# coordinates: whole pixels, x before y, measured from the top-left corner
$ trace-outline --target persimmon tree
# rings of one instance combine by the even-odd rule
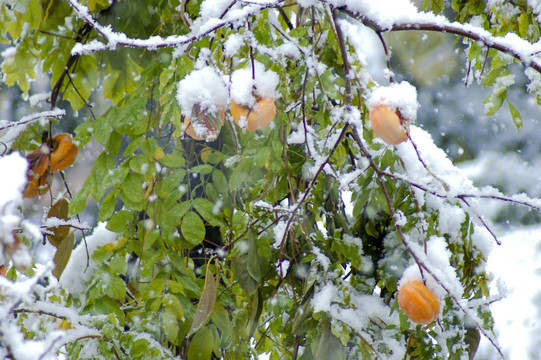
[[[6,46],[2,53],[3,88],[18,87],[21,102],[28,102],[29,115],[0,124],[2,184],[0,238],[5,276],[0,278],[0,353],[2,357],[43,359],[65,354],[67,358],[109,358],[256,359],[263,353],[271,359],[414,359],[473,358],[481,335],[499,352],[489,305],[500,294],[490,294],[484,266],[491,247],[499,242],[478,199],[490,199],[539,211],[541,202],[521,194],[503,194],[491,187],[476,188],[415,121],[419,105],[413,84],[394,81],[390,50],[385,39],[389,32],[422,30],[455,34],[457,49],[466,53],[466,82],[477,81],[491,90],[481,106],[489,116],[500,109],[515,78],[509,67],[519,63],[529,81],[529,95],[540,100],[540,14],[525,1],[427,1],[417,6],[406,0],[381,1],[307,0],[203,0],[125,1],[30,0],[1,2],[0,38]],[[398,287],[412,280],[425,284],[438,318],[429,325],[417,325],[398,308]],[[377,35],[389,61],[380,68],[387,80],[380,84],[370,77],[360,30],[363,26]],[[88,165],[92,169],[79,188],[72,187],[64,175]],[[43,75],[50,83],[48,93],[35,95],[31,83]],[[80,218],[92,213],[91,198],[98,203],[95,224],[88,225]],[[62,129],[67,118],[74,119],[73,141]],[[506,101],[514,122],[521,127],[520,112]],[[77,152],[89,154],[91,164],[75,159]],[[36,255],[46,250],[55,255],[45,261]]]

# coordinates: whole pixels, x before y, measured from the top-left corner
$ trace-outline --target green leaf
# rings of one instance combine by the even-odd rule
[[[505,68],[501,67],[498,67],[494,68],[487,74],[483,80],[483,87],[493,86],[498,78],[505,76],[510,75],[510,71]]]
[[[252,277],[255,281],[260,282],[262,277],[261,272],[261,261],[257,249],[257,244],[254,230],[250,229],[248,233],[249,250],[248,251],[247,268],[248,272]]]
[[[530,16],[531,15],[526,12],[522,12],[519,17],[518,19],[519,29],[518,27],[520,37],[525,38],[527,37],[528,33],[528,29],[530,22]]]
[[[120,326],[123,326],[125,322],[125,315],[115,300],[109,297],[105,296],[98,296],[94,301],[94,303],[89,304],[86,309],[87,310],[94,314],[114,314],[114,315],[118,321]]]
[[[122,279],[115,275],[111,275],[106,281],[106,285],[104,289],[105,293],[112,298],[121,301],[125,299],[126,293],[126,285]]]
[[[212,353],[212,348],[214,348],[210,345],[214,343],[214,339],[212,331],[206,327],[203,327],[194,335],[190,342],[188,349],[187,355],[187,360],[207,360],[211,359]]]
[[[98,157],[95,162],[93,167],[91,173],[87,179],[89,181],[91,186],[90,191],[91,194],[96,201],[100,200],[104,196],[105,191],[110,185],[110,183],[105,181],[104,180],[110,171],[114,169],[114,160],[112,156],[106,152],[102,152]]]
[[[130,350],[130,355],[134,358],[139,357],[143,358],[146,353],[149,346],[149,344],[148,340],[140,338],[135,341],[132,346]]]
[[[90,194],[90,188],[92,184],[89,182],[93,180],[89,177],[85,182],[82,187],[80,191],[76,194],[74,196],[70,202],[69,207],[69,214],[72,215],[79,214],[85,208],[87,199]]]
[[[143,140],[143,137],[135,137],[127,146],[124,152],[123,157],[129,157],[129,156],[134,154],[135,152],[140,146]]]
[[[133,221],[134,217],[130,211],[126,210],[121,210],[113,215],[107,224],[106,228],[111,231],[115,232],[120,233],[124,232]]]
[[[103,116],[99,117],[92,123],[93,131],[93,135],[97,142],[105,147],[107,145],[112,129],[109,121],[113,121],[118,116],[119,110],[117,107],[110,107],[107,111]]]
[[[122,111],[118,111],[116,119],[111,119],[110,123],[113,128],[121,134],[135,135],[135,136],[143,134],[146,130],[147,126],[147,122],[146,99],[134,97],[126,105],[122,107]]]
[[[140,176],[130,172],[122,183],[120,188],[121,190],[121,198],[127,208],[136,211],[141,211],[143,207],[145,200],[145,196],[143,186],[143,182]]]
[[[248,270],[248,264],[249,256],[248,252],[243,254],[239,254],[235,256],[232,263],[234,272],[237,278],[240,286],[249,294],[253,294],[258,289],[259,283],[257,280],[255,280]]]
[[[193,319],[191,328],[187,336],[189,337],[196,332],[206,323],[210,316],[214,308],[217,292],[217,284],[215,279],[210,269],[211,268],[208,263],[207,266],[205,280],[205,284]]]
[[[110,260],[109,265],[112,272],[119,274],[125,274],[127,270],[127,262],[125,254],[119,253],[118,253]]]
[[[179,328],[177,317],[175,313],[172,308],[166,307],[162,316],[163,328],[167,339],[170,343],[175,344],[178,342],[177,339]]]
[[[523,124],[521,116],[517,109],[510,103],[512,102],[507,101],[510,113],[512,117],[513,123],[514,123],[516,127],[518,132],[520,132],[522,130]]]
[[[227,179],[223,172],[219,170],[215,169],[212,173],[212,180],[216,190],[224,199],[228,199],[229,197],[229,187]]]
[[[110,153],[114,155],[118,154],[119,151],[121,146],[122,140],[122,136],[115,131],[112,131],[110,135],[107,143],[106,148]]]
[[[494,115],[500,108],[502,105],[506,97],[506,90],[504,89],[495,93],[493,92],[487,95],[483,101],[484,108],[485,110],[485,114],[488,116]]]
[[[221,341],[220,345],[223,347],[227,346],[230,340],[232,331],[231,322],[228,311],[219,303],[214,305],[214,309],[211,315],[211,321],[217,326],[221,333],[220,339]]]
[[[205,227],[200,217],[196,213],[192,212],[188,212],[182,219],[181,227],[181,231],[184,239],[193,245],[197,245],[203,241],[205,234]]]
[[[176,169],[171,173],[164,178],[163,180],[158,183],[157,195],[162,198],[166,198],[176,189],[181,185],[186,175],[186,170],[182,169]]]
[[[175,227],[181,224],[183,220],[184,215],[190,210],[190,206],[189,202],[183,202],[179,203],[176,203],[170,208],[162,212],[161,214],[157,214],[157,220],[160,225],[168,227]]]
[[[230,191],[233,191],[241,186],[250,179],[249,165],[245,160],[237,166],[231,175],[229,179],[229,187]]]
[[[218,215],[217,208],[216,210],[215,205],[206,199],[202,198],[197,198],[192,201],[192,205],[202,218],[207,221],[210,225],[217,226],[222,226],[223,222],[218,219],[216,215]]]
[[[319,344],[315,356],[315,360],[327,360],[331,359],[335,360],[339,360],[344,358],[343,350],[342,345],[340,341],[337,337],[333,335],[331,331],[331,326],[328,322],[323,329],[323,331],[319,340]]]
[[[117,196],[117,192],[115,191],[110,191],[110,192],[106,194],[101,203],[99,207],[99,213],[98,220],[101,221],[107,221],[113,214],[115,209]]]
[[[271,149],[268,147],[264,147],[260,149],[259,149],[255,155],[254,158],[254,163],[259,167],[264,167],[267,160],[269,160],[271,153]]]
[[[185,160],[183,156],[182,152],[176,150],[172,153],[168,154],[165,155],[163,159],[160,160],[160,163],[165,166],[171,168],[179,168],[184,166],[185,164]]]

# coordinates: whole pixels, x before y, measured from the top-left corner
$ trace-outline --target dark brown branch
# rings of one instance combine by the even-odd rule
[[[350,78],[350,66],[344,37],[340,26],[337,21],[337,11],[332,11],[332,18],[334,25],[335,30],[338,43],[339,43],[341,55],[343,60],[343,65],[345,73],[344,79],[345,83],[346,95],[346,105],[349,106],[352,104],[352,98]]]

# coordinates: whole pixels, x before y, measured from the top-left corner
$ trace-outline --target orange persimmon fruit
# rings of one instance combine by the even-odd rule
[[[70,166],[74,163],[76,158],[78,154],[78,148],[73,142],[71,135],[65,133],[61,133],[56,135],[52,138],[52,148],[50,156],[50,170],[54,172],[55,171],[61,171]]]
[[[413,280],[406,283],[401,286],[398,293],[398,303],[400,308],[408,317],[412,321],[418,324],[425,325],[430,323],[437,319],[440,309],[440,303],[437,297],[420,281]]]
[[[224,124],[225,118],[225,114],[224,110],[219,110],[219,116],[220,122],[219,124],[216,117],[209,116],[204,112],[202,111],[198,113],[198,121],[201,121],[205,127],[205,131],[203,136],[199,136],[196,132],[190,118],[186,116],[184,120],[185,133],[191,137],[195,140],[215,140],[218,135],[222,125]]]
[[[390,145],[397,145],[407,140],[409,132],[409,121],[404,120],[400,115],[398,111],[393,111],[382,105],[378,105],[370,109],[369,116],[374,133],[380,138]]]
[[[250,131],[260,129],[269,125],[276,115],[276,106],[273,98],[264,98],[256,97],[256,102],[252,109],[232,101],[230,105],[230,110],[236,124],[240,127]]]

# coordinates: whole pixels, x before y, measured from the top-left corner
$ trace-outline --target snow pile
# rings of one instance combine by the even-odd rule
[[[5,176],[0,176],[0,217],[0,264],[6,264],[11,259],[17,267],[28,267],[32,265],[32,260],[27,250],[14,234],[16,228],[21,227],[22,221],[22,215],[18,209],[22,204],[23,199],[22,194],[26,181],[26,175],[28,163],[17,151],[11,154],[0,158],[0,168]],[[9,176],[5,175],[9,172]]]
[[[390,29],[396,23],[408,19],[415,18],[418,14],[417,8],[408,0],[388,0],[384,1],[376,0],[360,0],[356,1],[344,0],[335,0],[331,2],[337,7],[346,6],[349,10],[367,17],[373,20],[379,26],[385,29]]]
[[[92,276],[95,272],[97,268],[96,262],[92,259],[92,255],[96,249],[100,246],[117,241],[117,234],[106,229],[106,223],[99,223],[92,235],[86,238],[86,247],[84,242],[80,243],[73,251],[59,282],[62,287],[71,293],[80,295],[84,293],[86,289],[86,283]],[[90,255],[89,264],[87,268],[87,248]]]
[[[378,297],[357,292],[353,289],[349,289],[351,305],[347,307],[340,306],[345,302],[343,291],[333,284],[327,284],[320,289],[314,296],[311,302],[314,313],[321,312],[328,313],[334,320],[338,320],[347,325],[358,334],[362,334],[372,344],[376,343],[368,333],[364,330],[375,326],[373,325],[382,323],[388,326],[392,325],[398,327],[399,323],[398,313],[394,312],[390,314],[389,307],[383,303],[382,299]],[[397,341],[391,337],[385,337],[385,341],[380,344],[389,348],[393,354],[386,354],[385,359],[403,359],[406,346]]]
[[[237,104],[246,106],[247,107],[253,107],[256,101],[256,96],[263,98],[276,98],[278,94],[274,92],[279,82],[279,75],[270,70],[266,70],[263,64],[256,61],[254,63],[254,72],[251,66],[240,69],[233,72],[231,80],[231,97]]]
[[[206,66],[199,70],[194,70],[178,83],[177,99],[183,115],[190,117],[195,106],[199,106],[200,110],[209,113],[217,113],[219,110],[227,107],[228,94],[224,79],[211,67]]]

